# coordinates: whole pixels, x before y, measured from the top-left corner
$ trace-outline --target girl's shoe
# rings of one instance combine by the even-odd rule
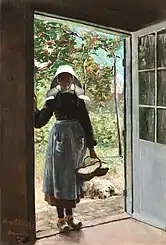
[[[73,217],[72,216],[68,217],[67,215],[66,220],[66,221],[69,226],[70,227],[74,229],[75,230],[79,230],[82,226],[82,222],[78,222],[74,221]]]
[[[60,232],[63,233],[68,232],[70,228],[68,224],[64,218],[63,219],[59,219],[57,223],[57,226]]]

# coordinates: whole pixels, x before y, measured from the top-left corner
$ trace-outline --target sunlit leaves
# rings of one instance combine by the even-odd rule
[[[75,30],[68,25],[52,22],[48,22],[36,19],[34,27],[34,43],[35,73],[35,91],[37,95],[39,109],[43,106],[45,95],[49,89],[53,78],[57,68],[60,64],[68,63],[72,64],[78,75],[82,84],[86,84],[86,93],[91,99],[91,103],[87,105],[90,110],[96,134],[98,139],[102,143],[110,141],[115,142],[115,128],[113,116],[109,115],[109,111],[105,111],[106,102],[113,102],[113,97],[111,97],[112,91],[113,72],[111,59],[118,50],[120,46],[120,38],[112,37],[96,32],[91,32],[87,30],[83,30],[78,32],[76,28]],[[54,119],[39,131],[35,129],[35,137],[36,141],[40,147],[39,148],[45,147],[48,137],[48,132],[52,124],[55,119]],[[107,62],[103,63],[96,60],[96,58],[100,52],[107,58]]]

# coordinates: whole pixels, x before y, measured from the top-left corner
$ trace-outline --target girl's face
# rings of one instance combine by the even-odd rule
[[[72,83],[73,79],[72,75],[68,73],[63,73],[59,74],[58,78],[58,82],[61,87],[62,90],[66,90],[69,89]]]

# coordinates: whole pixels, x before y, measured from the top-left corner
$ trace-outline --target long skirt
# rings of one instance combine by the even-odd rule
[[[76,205],[84,195],[84,184],[81,180],[77,178],[76,172],[76,168],[82,165],[86,152],[86,147],[87,149],[85,138],[84,131],[79,122],[75,120],[63,120],[61,121],[57,121],[51,130],[49,138],[44,172],[43,191],[45,195],[45,201],[47,201],[49,205],[61,207],[66,208],[72,208],[76,207]]]

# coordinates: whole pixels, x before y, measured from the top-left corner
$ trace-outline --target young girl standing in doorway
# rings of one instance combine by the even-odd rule
[[[79,81],[76,74],[71,66],[63,65],[58,68],[52,83],[53,85],[51,90],[47,93],[46,100],[44,107],[40,110],[37,107],[37,101],[34,97],[35,117],[35,127],[40,128],[45,125],[54,114],[56,119],[56,121],[50,133],[47,150],[44,174],[43,189],[45,196],[45,200],[51,205],[57,207],[58,220],[57,225],[61,233],[62,232],[66,232],[71,228],[76,229],[80,229],[83,223],[79,222],[75,222],[73,218],[73,209],[84,195],[84,189],[83,182],[76,176],[75,169],[81,165],[85,156],[88,147],[91,158],[97,158],[94,147],[97,143],[94,137],[93,131],[89,115],[84,102],[85,97],[83,89],[76,85]]]

